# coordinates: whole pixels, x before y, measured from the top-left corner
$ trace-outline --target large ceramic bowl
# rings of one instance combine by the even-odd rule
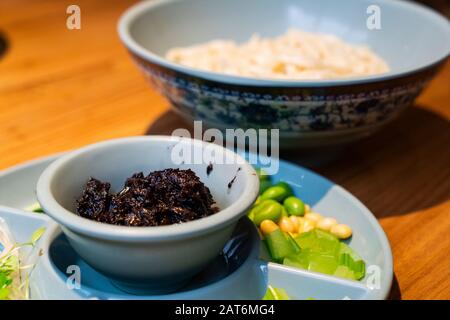
[[[41,175],[37,184],[37,197],[44,211],[61,225],[62,229],[70,243],[80,256],[90,265],[107,276],[111,277],[116,285],[128,291],[139,293],[163,293],[172,291],[180,287],[201,270],[217,256],[229,238],[238,221],[252,204],[258,195],[259,181],[253,168],[238,155],[220,146],[190,139],[160,136],[127,138],[108,141],[88,146],[63,156],[50,165]],[[111,225],[90,220],[76,215],[76,200],[81,194],[87,180],[91,177],[110,182],[112,191],[116,192],[121,189],[126,178],[137,172],[147,173],[168,168],[192,169],[209,189],[221,211],[208,217],[184,223],[165,226],[149,227],[131,227]],[[202,155],[212,151],[217,157],[212,158],[213,170],[206,170],[210,162],[182,160],[182,162],[174,161],[174,149],[182,147],[191,150],[193,155]]]
[[[331,145],[359,139],[372,133],[391,120],[417,97],[449,55],[450,49],[450,27],[447,19],[423,6],[405,1],[377,0],[373,1],[297,0],[156,0],[140,3],[132,7],[121,17],[118,28],[121,39],[132,55],[137,64],[154,85],[184,118],[204,121],[205,126],[222,129],[231,128],[279,128],[282,146],[289,147]],[[255,32],[265,36],[278,36],[289,28],[299,28],[303,30],[333,34],[351,43],[367,45],[388,62],[391,72],[381,75],[324,81],[289,81],[238,77],[196,70],[169,62],[163,57],[170,48],[190,45],[218,38],[225,38],[244,42]],[[380,12],[381,29],[370,30],[367,26],[367,21],[374,12]]]

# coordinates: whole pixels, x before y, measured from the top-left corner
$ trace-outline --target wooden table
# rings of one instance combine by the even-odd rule
[[[121,0],[107,1],[77,0],[82,16],[82,30],[70,30],[65,27],[66,7],[73,2],[49,0],[1,0],[0,5],[0,34],[9,46],[0,61],[0,170],[30,159],[74,148],[105,139],[147,133],[169,132],[180,125],[180,120],[168,110],[168,103],[149,87],[132,63],[117,36],[116,23],[119,16],[132,1]],[[418,100],[416,105],[410,108],[397,120],[379,134],[362,143],[345,150],[338,159],[315,170],[346,188],[364,202],[379,219],[390,240],[394,256],[395,281],[391,298],[416,299],[450,299],[450,61]],[[295,161],[300,157],[293,152],[281,155]]]

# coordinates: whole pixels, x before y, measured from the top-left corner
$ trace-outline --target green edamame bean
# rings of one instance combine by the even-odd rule
[[[254,216],[255,208],[260,204],[261,204],[262,201],[265,201],[260,199],[260,197],[258,197],[252,206],[247,215],[250,220],[252,221],[254,220]]]
[[[289,214],[287,210],[284,206],[282,206],[282,210],[281,212],[280,219],[284,217],[289,217]]]
[[[301,216],[303,216],[305,212],[304,205],[303,201],[302,200],[298,198],[293,196],[289,196],[284,200],[283,205],[284,207],[290,215]]]
[[[274,185],[281,186],[286,189],[287,192],[291,195],[293,195],[293,191],[291,187],[287,182],[281,181],[279,182]]]
[[[261,181],[269,181],[270,179],[269,175],[267,173],[264,169],[259,168],[255,168],[256,174],[257,172],[258,177],[260,180]]]
[[[282,202],[284,199],[293,194],[292,190],[288,184],[284,182],[280,182],[275,185],[271,187],[270,187],[262,193],[261,198],[262,199],[270,199]]]
[[[250,220],[253,221],[254,221],[254,208],[252,208],[247,215]]]
[[[259,194],[261,194],[266,190],[272,186],[271,182],[268,180],[263,180],[265,181],[260,181],[260,185]]]
[[[257,207],[256,206],[261,203],[262,200],[261,199],[259,195],[253,204],[252,208],[253,207]]]
[[[262,201],[259,205],[252,209],[254,217],[253,218],[254,223],[258,226],[259,226],[262,221],[267,220],[271,220],[275,222],[277,222],[281,215],[282,211],[282,205],[276,201],[272,200],[268,200]]]

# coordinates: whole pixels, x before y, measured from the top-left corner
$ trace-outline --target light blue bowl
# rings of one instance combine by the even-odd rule
[[[47,167],[39,178],[36,188],[37,198],[44,211],[61,225],[62,230],[78,254],[95,269],[114,279],[116,285],[130,292],[159,294],[176,291],[215,258],[229,238],[239,219],[244,216],[257,198],[259,189],[259,181],[252,166],[226,148],[198,140],[167,136],[138,136],[104,141],[84,147],[66,154]],[[137,172],[147,173],[168,168],[191,169],[209,189],[217,205],[220,209],[217,214],[184,223],[167,225],[135,228],[98,222],[81,217],[76,214],[76,202],[90,177],[110,182],[112,192],[120,191],[130,173]],[[213,150],[214,156],[222,162],[216,161],[212,172],[207,171],[208,163],[191,161],[175,162],[176,147],[202,156],[205,149]],[[232,188],[228,185],[233,178]]]
[[[169,100],[176,111],[187,119],[203,120],[206,126],[222,129],[231,128],[279,128],[282,147],[297,147],[333,145],[360,139],[372,133],[394,118],[407,106],[411,104],[448,57],[450,50],[450,26],[448,20],[430,9],[407,1],[373,0],[349,0],[345,1],[321,0],[156,0],[143,2],[132,7],[121,17],[118,27],[120,37],[139,67],[155,87]],[[187,46],[218,38],[222,38],[245,41],[255,32],[271,37],[283,34],[288,28],[297,28],[309,31],[333,34],[350,43],[367,45],[390,64],[391,71],[387,74],[355,78],[309,81],[259,79],[232,76],[202,71],[175,64],[163,58],[165,53],[172,47]],[[381,14],[381,30],[371,30],[367,27],[368,9],[372,5],[379,6]]]

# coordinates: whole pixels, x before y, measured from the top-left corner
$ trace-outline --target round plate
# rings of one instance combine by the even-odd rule
[[[292,185],[295,195],[299,197],[312,206],[313,210],[327,216],[335,217],[338,221],[350,225],[353,230],[353,236],[347,243],[366,261],[367,276],[359,282],[288,267],[274,263],[262,264],[261,268],[268,273],[268,281],[272,286],[284,288],[292,299],[384,299],[388,296],[393,276],[392,253],[386,236],[376,219],[372,214],[361,202],[348,192],[339,186],[305,168],[280,160],[278,173],[271,177],[273,181],[283,180]],[[58,156],[53,156],[32,161],[0,172],[0,204],[21,210],[36,202],[35,191],[35,186],[40,173]],[[265,158],[260,156],[261,163],[267,163]]]

